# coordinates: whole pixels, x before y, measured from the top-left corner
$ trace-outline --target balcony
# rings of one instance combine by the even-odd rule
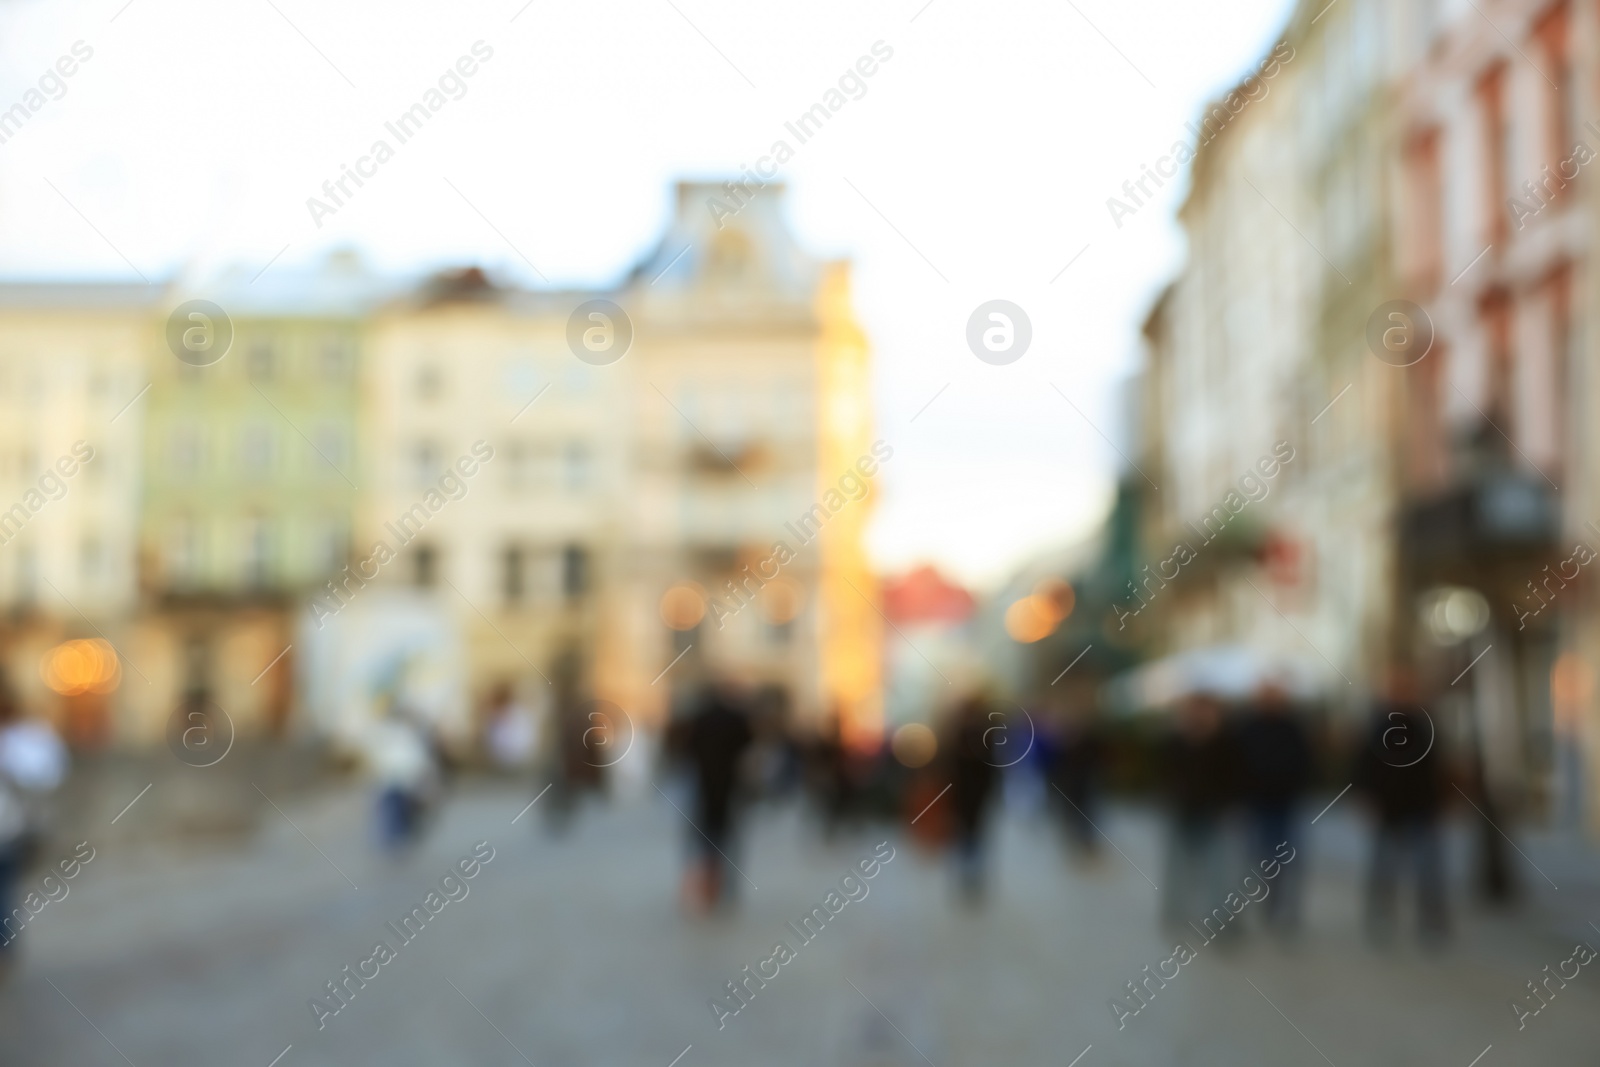
[[[1560,530],[1560,500],[1555,490],[1536,475],[1510,470],[1483,473],[1430,496],[1415,499],[1404,506],[1400,521],[1401,559],[1419,583],[1464,582],[1476,573],[1510,565],[1535,568],[1555,551]]]

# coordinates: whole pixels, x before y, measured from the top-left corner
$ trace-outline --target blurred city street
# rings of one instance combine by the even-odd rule
[[[620,0],[609,4],[0,0],[0,1066],[967,1067],[1494,1067],[1596,1064],[1600,987],[1600,510],[1600,0],[1272,0],[741,4],[726,0]]]
[[[1360,939],[1355,873],[1365,838],[1348,797],[1315,826],[1307,859],[1314,869],[1307,936],[1290,948],[1252,931],[1236,949],[1206,948],[1119,1033],[1106,1001],[1171,949],[1154,924],[1155,892],[1129,863],[1160,879],[1159,823],[1140,809],[1114,808],[1101,824],[1127,858],[1108,850],[1091,870],[1074,869],[1051,822],[1008,814],[999,838],[999,880],[984,909],[961,907],[945,870],[895,833],[865,827],[826,846],[794,806],[759,810],[737,864],[749,878],[732,915],[689,920],[675,904],[686,822],[657,794],[581,809],[573,833],[552,837],[538,804],[513,825],[531,794],[514,786],[473,786],[448,807],[415,856],[390,866],[369,848],[366,795],[342,790],[270,811],[256,842],[184,838],[133,848],[141,807],[89,833],[97,857],[25,935],[28,960],[0,1005],[0,1062],[73,1065],[224,1063],[281,1066],[340,1063],[601,1065],[1006,1063],[1065,1066],[1092,1044],[1082,1067],[1104,1064],[1469,1064],[1492,1043],[1483,1065],[1581,1062],[1593,1039],[1600,980],[1583,973],[1519,1034],[1506,1003],[1583,936],[1581,915],[1600,916],[1598,872],[1559,865],[1574,854],[1553,840],[1522,844],[1560,890],[1523,868],[1531,898],[1516,923],[1462,907],[1457,938],[1430,953],[1406,939],[1381,952]],[[479,840],[495,849],[461,902],[450,905],[319,1033],[306,1002],[380,936]],[[706,1000],[769,950],[854,862],[887,837],[898,852],[854,903],[719,1032]],[[1464,860],[1468,843],[1456,825],[1451,856]]]

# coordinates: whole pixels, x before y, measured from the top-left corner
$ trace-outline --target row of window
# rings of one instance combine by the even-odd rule
[[[61,364],[53,358],[54,367],[42,366],[37,358],[21,359],[14,357],[0,357],[0,395],[14,395],[31,404],[37,404],[56,392],[55,387],[62,377],[49,371],[60,371]],[[91,365],[85,375],[84,386],[87,396],[92,400],[121,403],[137,386],[128,387],[121,376],[102,366]]]
[[[0,445],[0,479],[35,482],[50,469],[60,456],[54,455],[47,461],[42,453],[32,445],[10,446]],[[91,480],[102,479],[112,465],[110,458],[100,444],[91,442],[93,460],[89,462],[79,464],[72,480],[85,477]]]
[[[495,561],[500,597],[508,604],[580,598],[590,585],[590,554],[582,545],[570,544],[555,550],[511,543],[498,551]],[[232,573],[244,587],[264,589],[278,586],[284,577],[286,547],[283,528],[266,517],[247,518],[232,539]],[[165,541],[165,580],[177,590],[209,584],[216,574],[211,550],[201,525],[188,517],[179,517],[168,524]],[[337,577],[351,560],[349,535],[342,523],[324,521],[313,535],[312,559],[304,562],[316,574]],[[404,582],[418,588],[437,588],[446,569],[445,552],[435,544],[425,542],[411,546],[395,567]],[[96,540],[93,559],[103,560],[103,551]],[[371,565],[355,566],[354,573],[360,574]],[[90,559],[87,541],[84,560]]]
[[[511,544],[499,550],[495,559],[500,598],[507,606],[559,600],[574,601],[583,597],[590,587],[592,563],[589,551],[581,545],[570,544],[554,550]],[[441,586],[447,562],[443,550],[430,542],[411,546],[402,564],[408,584],[420,589],[435,589]]]
[[[33,544],[23,543],[7,546],[4,556],[10,556],[8,574],[0,573],[0,578],[8,579],[13,600],[29,600],[37,595],[39,583],[38,547]],[[104,542],[98,535],[86,535],[78,540],[74,553],[79,585],[96,586],[108,580],[112,571],[111,561]]]
[[[356,364],[356,350],[353,338],[345,335],[331,335],[299,345],[285,337],[257,333],[249,336],[235,336],[229,351],[229,361],[236,360],[243,373],[250,381],[263,384],[304,378],[326,384],[346,384],[354,380]],[[216,373],[214,369],[180,363],[177,370],[186,380],[199,382]]]
[[[257,422],[238,429],[231,448],[215,449],[215,438],[196,426],[182,426],[171,432],[167,452],[169,469],[176,478],[192,478],[214,469],[218,451],[224,456],[231,452],[230,471],[259,482],[282,470],[289,450],[297,447],[297,433],[270,424]],[[540,443],[514,440],[495,456],[502,484],[511,489],[562,488],[570,492],[587,492],[594,480],[594,453],[588,445],[579,441]],[[332,478],[349,471],[351,452],[348,433],[340,426],[322,425],[309,428],[309,448],[301,447],[300,463],[304,469],[323,472]],[[406,463],[408,481],[419,488],[435,484],[450,462],[446,449],[434,440],[423,440],[411,445]],[[25,452],[20,472],[34,471],[36,454]],[[0,476],[6,471],[5,453],[0,450]]]
[[[553,553],[515,544],[502,548],[498,558],[501,597],[507,604],[519,604],[534,600],[547,600],[555,596],[570,600],[579,598],[587,592],[591,582],[591,562],[588,550],[578,545],[568,545]]]
[[[323,472],[330,478],[338,478],[338,472],[346,470],[350,457],[349,435],[343,427],[325,424],[313,426],[306,430],[309,449],[296,432],[268,423],[252,423],[239,428],[231,448],[215,449],[216,438],[196,425],[181,426],[171,431],[167,451],[169,469],[174,476],[181,478],[196,477],[213,467],[214,452],[232,453],[232,470],[252,480],[262,480],[281,470],[289,450],[298,444],[301,452],[300,463],[304,469]]]
[[[1518,61],[1498,59],[1477,74],[1473,83],[1473,129],[1429,127],[1412,134],[1405,148],[1408,199],[1406,215],[1412,220],[1407,239],[1415,276],[1436,286],[1442,279],[1446,212],[1464,207],[1480,220],[1482,241],[1501,246],[1522,226],[1527,215],[1541,212],[1545,203],[1567,200],[1580,162],[1572,158],[1575,144],[1592,140],[1582,128],[1584,91],[1573,52],[1570,4],[1559,0],[1542,15],[1518,50]],[[1469,138],[1478,145],[1478,164],[1468,175],[1455,165],[1459,159],[1446,144],[1446,133]],[[1533,94],[1519,94],[1512,82],[1524,57],[1536,70],[1524,78]],[[1477,180],[1478,204],[1467,202],[1453,185],[1465,178]]]

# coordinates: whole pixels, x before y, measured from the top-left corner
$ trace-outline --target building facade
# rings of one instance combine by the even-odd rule
[[[1163,490],[1149,495],[1148,556],[1191,533],[1206,543],[1175,581],[1151,583],[1145,615],[1160,650],[1177,652],[1224,642],[1312,654],[1331,704],[1358,713],[1392,664],[1415,667],[1435,694],[1440,729],[1477,763],[1485,786],[1504,807],[1600,819],[1600,791],[1584,786],[1600,772],[1600,710],[1596,704],[1597,599],[1583,561],[1600,548],[1596,511],[1595,352],[1584,314],[1596,295],[1588,262],[1597,187],[1584,168],[1600,153],[1600,126],[1594,126],[1600,10],[1559,0],[1481,3],[1302,3],[1284,33],[1295,54],[1272,88],[1200,151],[1183,217],[1191,259],[1146,322],[1145,459]],[[1294,447],[1270,488],[1236,483],[1236,517],[1213,507],[1271,437]],[[1231,560],[1208,535],[1207,511],[1238,534]]]
[[[1274,659],[1305,664],[1332,702],[1353,713],[1394,650],[1393,553],[1388,531],[1394,507],[1392,394],[1396,383],[1365,349],[1364,321],[1390,290],[1387,144],[1390,72],[1407,39],[1397,9],[1376,0],[1355,0],[1334,6],[1302,5],[1258,70],[1208,111],[1180,219],[1189,237],[1189,261],[1147,319],[1142,452],[1157,489],[1146,490],[1144,549],[1151,562],[1117,611],[1118,625],[1153,632],[1157,654],[1245,643]]]
[[[62,731],[79,743],[110,740],[118,730],[110,687],[146,689],[149,683],[103,643],[122,645],[131,638],[126,625],[138,606],[138,533],[144,418],[140,396],[159,336],[156,326],[162,291],[153,285],[87,284],[0,284],[0,424],[0,480],[0,600],[6,616],[2,656],[11,681],[27,704],[53,706]],[[50,673],[50,650],[66,642],[100,642],[104,663],[81,661],[68,679]]]
[[[173,326],[156,321],[156,350],[146,366],[149,390],[139,403],[144,415],[143,454],[138,480],[140,608],[132,657],[151,664],[152,684],[136,715],[140,736],[158,732],[181,705],[211,700],[246,734],[280,733],[287,728],[293,702],[294,624],[306,596],[346,562],[361,469],[357,437],[359,371],[366,324],[381,290],[375,280],[351,254],[336,254],[315,269],[254,278],[234,272],[202,285],[174,285],[163,306],[185,328],[222,330],[226,350],[201,353],[189,363],[176,357],[165,341]],[[182,308],[199,297],[224,310],[227,322],[187,318]]]
[[[1424,27],[1431,46],[1399,83],[1398,194],[1406,224],[1396,248],[1406,296],[1420,306],[1435,336],[1431,353],[1404,373],[1405,445],[1401,458],[1406,504],[1400,538],[1409,595],[1477,603],[1479,619],[1438,655],[1453,669],[1473,661],[1470,708],[1486,776],[1508,803],[1577,816],[1586,751],[1591,782],[1600,767],[1600,718],[1594,705],[1595,593],[1581,560],[1600,548],[1595,530],[1594,344],[1586,313],[1592,302],[1593,183],[1584,168],[1600,151],[1595,81],[1600,12],[1582,2],[1505,0],[1475,11],[1433,8]],[[1600,794],[1589,788],[1590,823],[1600,826]]]
[[[0,551],[0,596],[11,610],[4,649],[9,670],[39,702],[62,702],[31,680],[62,641],[104,639],[108,680],[67,717],[80,740],[154,741],[180,709],[208,700],[245,736],[301,731],[356,743],[379,700],[398,693],[462,745],[475,738],[485,696],[502,683],[568,712],[600,699],[619,705],[639,727],[661,726],[701,680],[733,676],[803,724],[834,715],[859,738],[875,737],[881,721],[879,595],[861,545],[878,471],[894,451],[871,436],[868,346],[850,308],[848,264],[815,260],[797,246],[782,220],[782,188],[770,186],[732,218],[708,209],[720,186],[683,183],[663,240],[617,287],[599,291],[529,290],[497,283],[474,267],[416,280],[377,277],[344,252],[305,272],[279,269],[134,290],[82,285],[0,287],[0,403],[14,409],[0,467],[24,496],[23,474],[84,439],[96,456],[36,518],[25,506]],[[171,347],[169,316],[187,314],[194,299],[223,308],[232,341],[218,358],[178,359]],[[595,328],[616,348],[587,348]]]

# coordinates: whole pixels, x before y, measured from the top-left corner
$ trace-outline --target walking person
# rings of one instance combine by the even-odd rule
[[[1163,747],[1162,774],[1171,809],[1162,914],[1167,927],[1181,931],[1223,904],[1228,890],[1225,872],[1226,848],[1224,817],[1234,795],[1238,761],[1232,739],[1224,725],[1222,704],[1209,693],[1194,693],[1180,703],[1175,728]]]
[[[712,683],[706,687],[684,732],[684,748],[692,772],[695,791],[693,835],[691,839],[691,859],[684,894],[691,907],[704,913],[731,899],[730,852],[736,850],[735,834],[736,806],[742,758],[754,739],[748,709],[742,695],[730,683]]]
[[[1047,773],[1055,798],[1066,805],[1063,814],[1069,842],[1076,857],[1086,860],[1098,858],[1098,835],[1094,827],[1102,751],[1102,744],[1091,707],[1084,703],[1074,703],[1064,710],[1046,745]]]
[[[500,771],[511,773],[528,771],[540,756],[541,720],[535,712],[517,699],[513,685],[506,680],[495,686],[489,698],[484,735],[486,749],[493,766]]]
[[[570,646],[557,655],[551,670],[551,750],[543,768],[549,776],[550,798],[543,805],[548,829],[554,833],[564,833],[571,828],[584,794],[599,789],[602,784],[601,767],[590,747],[595,725],[596,702],[588,697],[584,682],[583,657],[577,648]]]
[[[1444,759],[1430,714],[1418,703],[1419,692],[1414,675],[1407,668],[1390,671],[1381,699],[1375,704],[1365,742],[1358,753],[1352,777],[1357,794],[1364,798],[1374,820],[1366,906],[1366,924],[1369,937],[1381,943],[1392,938],[1396,925],[1397,897],[1404,870],[1410,868],[1416,884],[1418,933],[1425,943],[1439,943],[1449,934],[1440,821],[1445,783]]]
[[[843,738],[842,715],[836,706],[829,713],[812,745],[811,756],[812,789],[820,815],[824,841],[834,841],[854,812],[851,758]]]
[[[987,846],[988,818],[998,783],[1007,727],[1000,715],[984,697],[974,696],[964,701],[958,708],[953,726],[948,765],[952,783],[951,804],[959,888],[966,902],[973,905],[982,903],[987,887]]]
[[[367,768],[375,783],[378,833],[381,846],[392,855],[400,855],[419,840],[424,814],[440,788],[440,765],[431,733],[394,693],[380,696],[377,720],[369,727],[366,738]]]
[[[27,868],[33,864],[42,845],[47,820],[46,799],[63,783],[69,762],[65,747],[48,723],[24,715],[8,682],[0,677],[0,982],[15,968],[17,950],[12,943],[19,931],[6,923],[18,902],[18,885]]]
[[[1272,679],[1260,685],[1252,705],[1237,732],[1243,795],[1248,821],[1248,867],[1272,857],[1281,844],[1287,843],[1299,857],[1304,855],[1304,842],[1299,823],[1299,807],[1310,784],[1313,771],[1313,753],[1309,731],[1296,715],[1284,686]],[[1272,893],[1263,902],[1263,915],[1268,925],[1285,935],[1298,930],[1305,861],[1301,859],[1291,867],[1285,867]]]

